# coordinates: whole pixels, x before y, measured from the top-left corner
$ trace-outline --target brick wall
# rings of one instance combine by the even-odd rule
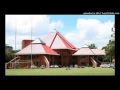
[[[22,49],[23,49],[30,44],[33,40],[22,40]]]

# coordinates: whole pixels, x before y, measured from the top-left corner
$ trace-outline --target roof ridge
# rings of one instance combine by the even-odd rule
[[[77,47],[75,47],[75,46],[71,44],[68,40],[67,41],[65,37],[63,37],[57,30],[57,32],[61,39],[65,41],[72,49]]]
[[[57,31],[50,45],[50,49],[57,35]]]
[[[88,47],[92,52],[94,55],[95,53],[91,50],[93,49],[91,49]]]

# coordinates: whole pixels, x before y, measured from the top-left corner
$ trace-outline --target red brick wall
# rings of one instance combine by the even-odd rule
[[[89,65],[89,56],[85,56],[85,58],[81,58],[80,56],[80,63],[85,63]]]

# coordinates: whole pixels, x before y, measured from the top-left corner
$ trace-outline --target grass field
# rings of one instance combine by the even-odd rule
[[[66,70],[66,68],[55,68],[41,69],[6,69],[5,71],[5,75],[8,76],[23,76],[27,75],[28,76],[33,76],[31,75],[36,76],[34,75],[38,76],[42,76],[40,75],[45,76],[52,76],[50,75],[54,76],[52,75],[59,76],[64,75],[65,77],[65,75],[69,76],[74,75],[75,77],[75,75],[79,76],[77,75],[86,76],[103,76],[107,75],[108,77],[108,75],[113,76],[115,76],[115,69],[111,68],[99,68],[101,67],[94,68],[90,67],[86,67],[84,68],[70,68],[70,70]]]

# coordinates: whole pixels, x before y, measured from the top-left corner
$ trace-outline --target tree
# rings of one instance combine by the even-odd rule
[[[109,41],[106,47],[105,45],[102,49],[105,49],[106,54],[105,59],[107,61],[111,60],[110,61],[110,63],[112,59],[115,59],[115,38],[114,40],[115,36],[115,27],[113,26],[114,27],[110,30],[114,33],[111,35],[112,39],[110,40]]]
[[[110,59],[108,60],[113,59],[115,58],[115,41],[112,41],[110,40],[105,49],[106,54],[106,58],[104,59]]]
[[[115,36],[115,25],[114,25],[111,30],[113,33],[111,36],[111,38],[112,36],[114,40]]]
[[[12,51],[8,53],[6,52],[5,56],[6,62],[8,62],[14,58],[15,56],[15,55]]]
[[[5,62],[9,62],[11,60],[15,57],[15,52],[13,50],[8,52],[5,50],[5,58]],[[6,50],[6,48],[8,45],[9,44],[5,44],[5,48]]]
[[[97,48],[95,44],[94,43],[87,46],[91,49],[96,49]]]

